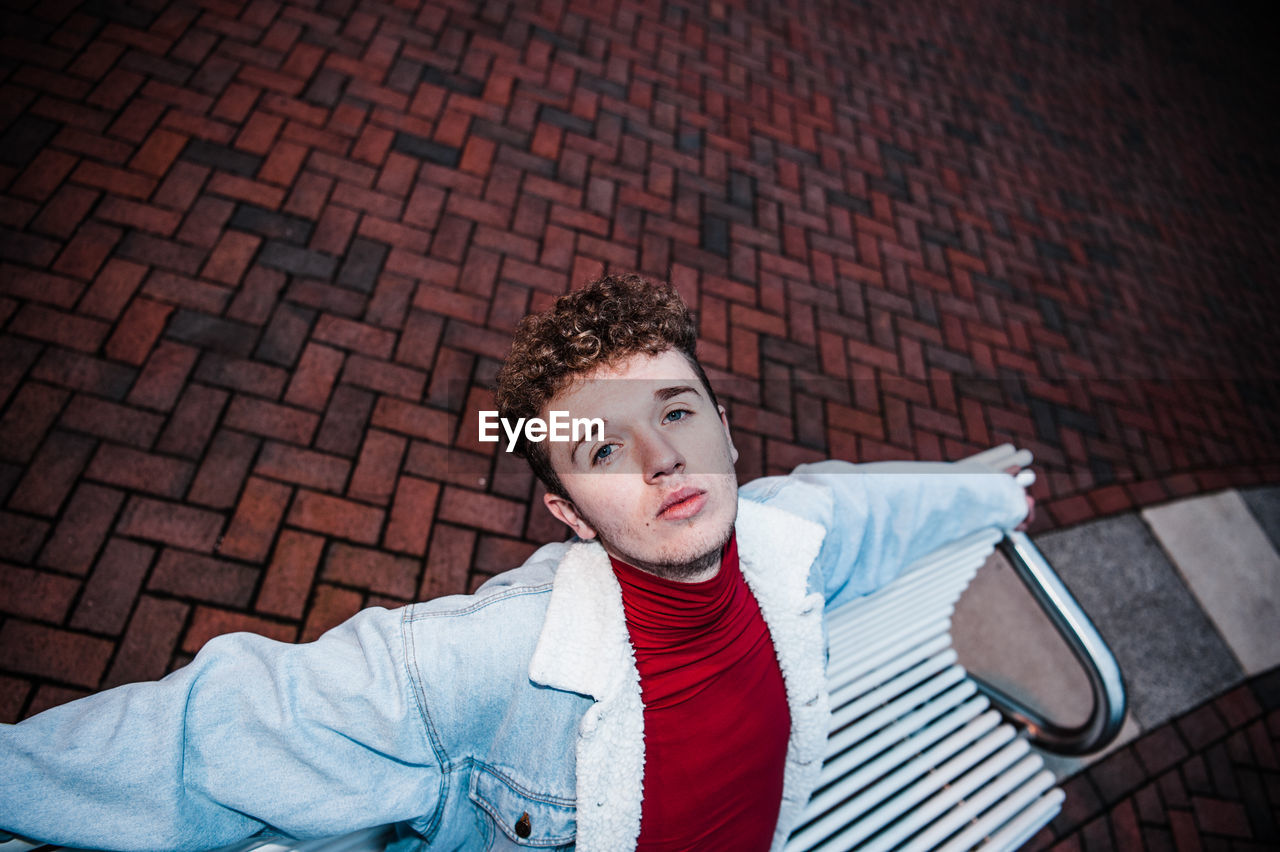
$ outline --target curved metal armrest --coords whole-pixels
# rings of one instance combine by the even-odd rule
[[[1093,706],[1089,718],[1079,726],[1063,726],[1046,719],[1017,699],[975,677],[975,681],[1005,715],[1029,731],[1033,743],[1047,750],[1062,755],[1079,755],[1101,750],[1117,736],[1125,718],[1126,698],[1121,672],[1115,657],[1087,616],[1044,557],[1025,533],[1009,531],[999,545],[1018,575],[1087,673],[1093,696]]]

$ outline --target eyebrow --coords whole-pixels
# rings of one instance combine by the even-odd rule
[[[660,388],[654,391],[654,398],[659,401],[665,401],[685,393],[690,393],[699,394],[695,387],[687,385]]]
[[[700,394],[695,386],[687,385],[674,385],[659,388],[654,391],[654,397],[656,401],[664,402],[686,393]],[[584,436],[573,443],[570,457],[571,463],[576,463],[576,452],[588,439]],[[601,418],[607,426],[609,419]]]

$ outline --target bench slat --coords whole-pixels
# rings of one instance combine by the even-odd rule
[[[991,778],[1006,773],[1015,785],[1027,780],[1039,770],[1039,762],[1027,758],[1028,746],[1025,740],[1019,738],[1012,741],[969,772],[964,772],[967,761],[961,756],[938,767],[937,771],[921,781],[918,786],[907,794],[922,803],[909,811],[889,829],[861,847],[864,852],[886,852],[913,835],[974,793]],[[937,793],[926,799],[926,784],[932,784]]]
[[[995,807],[984,813],[983,809],[989,804],[988,797],[975,797],[967,803],[969,807],[959,810],[958,818],[968,818],[974,813],[982,813],[968,827],[941,846],[933,847],[931,843],[920,849],[936,848],[937,852],[960,852],[971,849],[1039,799],[1053,787],[1055,777],[1047,770],[1042,770],[1027,783],[1017,787]],[[992,787],[992,796],[998,795],[998,790]]]

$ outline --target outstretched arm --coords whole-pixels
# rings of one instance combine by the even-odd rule
[[[57,707],[15,725],[0,726],[0,828],[33,839],[81,848],[194,850],[219,847],[268,829],[297,836],[322,836],[419,816],[438,798],[442,775],[406,671],[398,613],[369,609],[312,643],[292,646],[242,632],[212,639],[189,665],[158,682],[127,685]]]
[[[828,531],[818,561],[828,606],[872,591],[895,578],[905,565],[946,543],[985,527],[1012,528],[1026,518],[1029,502],[1023,489],[1008,473],[996,473],[976,463],[888,462],[857,465],[835,460],[798,466],[789,477],[772,477],[750,483],[742,488],[744,497],[763,500],[822,524]]]

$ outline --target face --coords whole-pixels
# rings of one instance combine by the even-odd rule
[[[577,380],[548,403],[540,415],[546,420],[551,410],[567,411],[570,418],[602,418],[605,424],[603,439],[594,434],[587,441],[547,443],[550,461],[571,499],[549,494],[544,499],[551,512],[584,539],[598,538],[609,555],[643,570],[677,580],[701,580],[714,575],[736,518],[737,484],[733,465],[737,458],[723,410],[715,408],[695,372],[681,352],[670,350],[656,356],[639,353],[612,367],[602,367]]]

